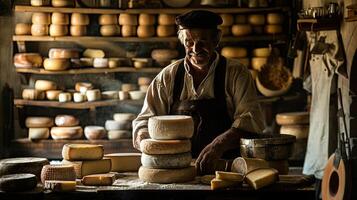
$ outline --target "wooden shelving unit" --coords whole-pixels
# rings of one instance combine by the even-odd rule
[[[36,74],[57,75],[78,74],[91,74],[106,73],[127,72],[133,72],[154,73],[158,73],[163,69],[161,68],[145,68],[137,69],[133,67],[120,67],[116,68],[105,68],[101,69],[95,68],[73,69],[71,69],[63,71],[49,71],[42,68],[33,68],[29,69],[23,68],[16,68],[16,72],[20,73],[31,74]]]
[[[317,31],[330,30],[334,30],[338,29],[339,25],[340,24],[338,19],[332,18],[322,18],[320,19],[299,19],[297,20],[298,28],[299,31]]]

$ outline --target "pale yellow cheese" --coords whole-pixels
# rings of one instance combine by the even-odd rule
[[[41,55],[37,53],[16,53],[14,57],[14,63],[15,67],[20,68],[24,68],[41,67],[42,65],[43,60]]]
[[[105,174],[97,174],[84,176],[82,179],[82,184],[88,186],[109,186],[113,184],[115,180],[115,174],[109,173]]]
[[[83,56],[89,58],[104,58],[105,56],[105,52],[103,50],[97,49],[87,49],[83,52]]]
[[[52,13],[51,19],[51,23],[53,24],[60,25],[68,25],[69,23],[69,15],[64,13],[63,13],[56,12]]]
[[[31,35],[34,36],[47,36],[49,33],[49,29],[48,25],[38,24],[32,24],[31,29]]]
[[[86,93],[87,101],[97,101],[101,99],[101,93],[99,89],[89,89],[91,90],[87,90]]]
[[[41,25],[49,25],[51,22],[51,15],[48,13],[42,13],[36,12],[32,14],[32,24]]]
[[[78,103],[81,102],[87,101],[86,95],[81,93],[76,92],[76,93],[73,94],[73,101]]]
[[[68,26],[64,25],[61,25],[51,24],[49,30],[49,32],[50,36],[54,36],[56,37],[60,36],[64,36],[68,34]]]
[[[82,178],[83,176],[95,174],[107,173],[110,172],[111,168],[111,160],[109,159],[102,159],[100,160],[94,160],[78,161],[74,161],[62,160],[62,163],[65,164],[69,164],[73,165],[76,173],[76,178]]]
[[[242,182],[244,178],[244,175],[239,173],[233,172],[217,171],[214,173],[216,174],[216,178],[222,180],[236,182]]]
[[[84,129],[84,133],[86,138],[89,140],[97,140],[105,138],[107,135],[107,133],[104,127],[100,126],[86,126]]]
[[[53,7],[73,7],[74,5],[74,1],[72,0],[51,0],[51,3]]]
[[[146,77],[139,77],[138,80],[138,85],[150,85],[150,84],[152,80],[152,78]]]
[[[139,25],[155,25],[156,20],[155,15],[151,14],[141,13],[143,14],[140,14],[138,19]]]
[[[59,102],[70,102],[72,100],[72,96],[71,93],[67,92],[63,92],[59,94],[58,99]]]
[[[121,31],[122,36],[125,37],[129,37],[136,36],[137,28],[137,26],[131,25],[123,25]]]
[[[256,57],[267,57],[269,56],[271,52],[271,48],[266,47],[264,48],[255,48],[253,51],[253,56]]]
[[[51,180],[47,180],[49,181],[45,181],[44,185],[44,189],[51,190],[57,192],[64,192],[75,191],[76,189],[76,181],[69,181]]]
[[[123,59],[117,58],[109,58],[108,67],[111,68],[116,68],[121,66],[122,64]]]
[[[131,14],[123,13],[119,15],[119,20],[118,20],[120,25],[127,25],[134,26],[138,25],[138,15],[134,14]]]
[[[140,179],[147,182],[154,183],[175,183],[188,182],[194,180],[194,179],[196,175],[196,171],[195,167],[191,166],[190,167],[178,169],[153,169],[144,167],[140,167],[138,174]]]
[[[57,115],[55,118],[55,122],[56,126],[64,127],[68,127],[75,126],[79,125],[79,119],[72,115]]]
[[[31,5],[32,6],[46,6],[50,5],[50,0],[32,0],[30,1]]]
[[[244,36],[248,35],[252,33],[252,29],[251,25],[247,24],[236,24],[232,26],[232,34],[235,36]]]
[[[93,63],[93,67],[96,68],[108,68],[109,63],[109,59],[107,58],[94,58]]]
[[[187,139],[192,137],[194,130],[193,122],[192,117],[188,116],[180,115],[166,115],[162,116],[157,116],[149,118],[148,124],[148,128],[149,132],[151,138],[160,140],[160,139],[164,140],[177,139]]]
[[[230,181],[222,180],[215,178],[212,180],[211,181],[211,189],[213,190],[225,188],[239,185],[241,182]]]
[[[176,27],[173,25],[158,25],[157,28],[156,33],[158,37],[167,37],[172,36],[176,34]]]
[[[45,70],[54,71],[61,71],[65,70],[69,68],[71,64],[69,59],[56,59],[46,58],[43,63],[43,66]]]
[[[45,139],[49,138],[50,135],[49,128],[29,128],[28,137],[31,140],[36,140]]]
[[[83,94],[85,94],[87,90],[92,89],[94,88],[92,87],[94,87],[92,83],[86,82],[77,82],[75,85],[75,90]]]
[[[28,100],[41,100],[45,99],[45,92],[41,90],[31,89],[24,89],[22,92],[22,98]]]
[[[141,100],[145,98],[146,94],[146,92],[140,90],[137,90],[133,91],[129,91],[129,93],[130,99],[135,100]]]
[[[63,48],[51,48],[49,51],[49,58],[56,59],[64,59],[79,58],[79,51],[77,49]]]
[[[102,25],[100,28],[100,34],[103,36],[112,36],[119,35],[120,33],[120,27],[117,25]]]
[[[126,100],[130,98],[129,93],[128,91],[120,91],[118,92],[119,98],[119,100]]]
[[[132,113],[116,113],[114,114],[113,115],[113,119],[116,121],[131,121],[135,119],[136,117],[136,115]]]
[[[129,139],[133,138],[132,137],[132,134],[130,130],[111,130],[107,132],[108,138],[110,140]]]
[[[136,173],[141,165],[141,160],[140,162],[141,157],[141,153],[114,153],[112,154],[108,154],[104,155],[104,158],[109,159],[110,159],[112,164],[111,167],[111,172],[132,172],[135,171]]]
[[[71,165],[55,164],[57,165],[47,165],[43,166],[41,173],[41,182],[44,183],[49,180],[53,180],[70,181],[75,181],[76,177],[75,171],[73,166]]]
[[[175,18],[176,16],[172,14],[159,14],[158,17],[158,24],[161,25],[175,25]]]
[[[35,83],[35,89],[37,90],[41,90],[45,91],[50,90],[56,90],[57,88],[57,84],[55,82],[47,80],[36,80]]]
[[[181,153],[190,152],[191,150],[191,141],[189,140],[161,140],[149,139],[145,139],[140,142],[140,151],[147,154],[151,155],[162,154],[177,154]]]
[[[139,25],[137,28],[137,36],[143,38],[147,37],[151,37],[155,35],[155,27],[152,25]]]
[[[89,17],[87,14],[77,13],[72,13],[71,18],[71,25],[89,25],[90,22]]]
[[[104,153],[104,149],[103,145],[89,144],[65,144],[63,147],[62,151],[62,155],[63,159],[70,161],[83,160],[99,160],[103,158]]]
[[[99,25],[113,25],[118,24],[118,19],[117,15],[113,14],[102,14],[101,16],[100,14],[98,21]]]
[[[250,172],[256,169],[269,167],[269,166],[268,162],[262,159],[256,158],[247,158],[237,157],[233,162],[231,166],[231,171],[234,172],[245,175]]]
[[[21,23],[17,23],[15,27],[15,35],[31,35],[31,24]]]
[[[71,25],[70,28],[70,35],[75,36],[83,36],[87,35],[87,26],[85,25]]]
[[[247,57],[247,53],[248,54],[246,49],[245,48],[230,46],[226,46],[228,47],[223,47],[221,51],[221,55],[227,58],[242,58]]]
[[[123,83],[121,87],[121,90],[124,91],[131,91],[136,90],[137,86],[138,85],[127,83]]]
[[[48,128],[53,126],[54,124],[53,118],[47,117],[27,117],[25,121],[26,127],[29,128]]]
[[[78,126],[74,127],[52,127],[50,132],[52,139],[56,140],[69,139],[78,139],[82,137],[83,135],[83,131],[82,127]]]
[[[256,190],[257,190],[263,187],[273,184],[278,181],[279,177],[278,176],[278,171],[272,168],[264,168],[260,169],[257,169],[252,171],[246,175],[246,177],[245,181],[252,187]]]

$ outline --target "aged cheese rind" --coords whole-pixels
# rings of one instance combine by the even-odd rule
[[[187,139],[192,137],[194,131],[194,127],[192,117],[188,116],[178,115],[169,115],[165,116],[157,116],[149,118],[148,124],[148,128],[149,132],[151,138],[160,140],[183,139]]]
[[[46,158],[28,157],[20,157],[18,158],[12,158],[4,159],[0,160],[0,176],[8,174],[10,174],[27,173],[36,175],[39,181],[41,172],[43,166],[49,164],[49,162]]]
[[[45,91],[50,90],[56,90],[57,88],[57,84],[55,82],[47,80],[36,80],[35,83],[35,89],[37,90],[41,90]]]
[[[41,67],[42,65],[43,60],[41,55],[37,53],[16,53],[14,57],[14,63],[15,67],[20,68],[32,68]]]
[[[52,127],[50,132],[52,139],[56,140],[67,139],[78,139],[82,137],[83,135],[83,131],[82,127],[78,126],[74,126],[76,127]]]
[[[189,167],[192,160],[191,152],[187,152],[187,153],[176,154],[156,155],[150,155],[143,153],[142,152],[141,162],[144,167],[149,168],[162,169],[183,168]]]
[[[308,138],[309,130],[309,125],[282,125],[280,129],[280,134],[285,134],[292,135],[296,137],[296,139],[304,139]]]
[[[161,140],[149,139],[145,139],[140,142],[140,148],[141,152],[151,155],[164,154],[176,154],[190,152],[191,150],[191,141],[189,140]]]
[[[103,145],[89,144],[65,144],[63,147],[62,151],[62,155],[63,159],[70,161],[83,160],[99,160],[103,158],[104,153],[104,149]]]
[[[108,154],[104,155],[104,158],[112,160],[111,161],[111,172],[132,172],[135,171],[136,173],[141,165],[141,153],[114,153],[112,154]]]
[[[20,192],[34,189],[35,188],[37,184],[37,180],[35,175],[33,174],[22,173],[20,174],[13,174],[5,175],[0,178],[0,189],[1,191],[10,192]]]
[[[45,181],[52,180],[74,181],[75,181],[76,177],[75,171],[73,166],[72,165],[68,165],[59,164],[55,165],[47,165],[43,166],[41,173],[41,181],[44,185]]]
[[[106,173],[110,172],[111,168],[111,160],[109,159],[104,159],[100,160],[94,160],[78,161],[74,161],[62,160],[62,163],[65,164],[69,164],[73,165],[76,173],[76,178],[81,178],[84,176],[93,174],[97,174]]]
[[[175,183],[188,182],[194,180],[194,179],[196,175],[196,171],[195,167],[191,166],[186,168],[176,169],[154,169],[148,168],[141,166],[138,173],[140,179],[147,182],[154,183],[162,183],[166,184],[171,183]]]
[[[236,172],[245,175],[250,172],[256,169],[269,167],[269,166],[268,162],[262,159],[256,158],[247,158],[239,157],[235,159],[234,160],[231,167],[231,171],[234,172]]]
[[[236,182],[242,182],[244,178],[244,175],[239,173],[231,172],[220,171],[216,171],[215,174],[216,174],[216,178],[222,180]]]
[[[223,48],[222,47],[221,54],[223,56],[229,58],[242,58],[247,57],[248,54],[246,49],[245,48],[235,47],[228,46]]]
[[[278,181],[279,177],[278,176],[278,171],[274,169],[270,168],[264,168],[260,169],[257,169],[252,171],[246,175],[246,177],[245,181],[252,187],[256,190],[261,188],[272,184]]]
[[[26,127],[31,128],[48,128],[54,126],[54,122],[53,118],[47,117],[27,117],[25,121]]]
[[[89,58],[104,58],[105,56],[105,54],[103,50],[97,49],[87,49],[83,52],[83,56]]]
[[[92,186],[109,186],[113,184],[115,180],[115,174],[109,173],[107,174],[97,174],[84,176],[82,179],[82,183],[83,185]]]

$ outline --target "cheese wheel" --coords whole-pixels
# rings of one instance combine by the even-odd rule
[[[59,94],[58,98],[59,102],[70,102],[72,100],[72,96],[71,93],[67,92],[63,92]]]
[[[260,14],[252,14],[248,16],[248,22],[252,25],[264,25],[265,23],[265,16]]]
[[[105,128],[101,126],[86,126],[84,130],[85,137],[89,140],[97,140],[105,138],[107,135]]]
[[[93,63],[93,67],[96,68],[108,68],[108,67],[109,63],[108,65],[109,59],[107,58],[94,58]]]
[[[112,36],[119,35],[120,33],[120,27],[117,25],[104,25],[100,27],[100,34],[103,36]]]
[[[76,173],[76,178],[81,178],[84,176],[94,174],[108,173],[111,169],[111,160],[109,159],[92,160],[74,161],[69,161],[64,159],[63,161],[62,159],[62,164],[68,164],[73,165]],[[83,153],[86,154],[86,152]]]
[[[56,59],[46,58],[43,63],[43,66],[45,70],[54,71],[62,71],[68,69],[70,67],[70,63],[71,64],[69,59]]]
[[[183,139],[187,139],[192,137],[194,131],[194,127],[192,117],[188,116],[180,115],[165,115],[161,116],[156,116],[149,118],[148,124],[148,128],[149,132],[151,138],[161,140]]]
[[[129,93],[130,99],[135,100],[141,100],[145,98],[146,94],[146,92],[138,90],[136,91],[129,91]]]
[[[138,85],[150,85],[150,84],[152,80],[151,78],[147,77],[139,77],[138,80]]]
[[[114,153],[112,154],[108,154],[104,155],[104,158],[112,160],[111,161],[111,172],[137,172],[141,165],[141,160],[140,162],[141,154],[142,153]]]
[[[140,142],[140,151],[146,154],[152,155],[163,154],[178,154],[188,152],[192,151],[191,150],[191,144],[190,140],[161,140],[149,139],[145,139]]]
[[[194,179],[196,175],[196,171],[195,167],[191,166],[190,167],[179,169],[153,169],[144,167],[140,167],[139,171],[138,172],[139,178],[144,181],[152,183],[161,183],[165,184],[172,183],[177,183],[186,182],[194,180]]]
[[[222,35],[222,36],[226,36],[231,35],[231,26],[219,26],[220,31],[221,29]]]
[[[111,140],[125,139],[129,139],[132,138],[132,134],[131,131],[125,130],[110,130],[112,131],[108,131],[108,139]]]
[[[94,88],[93,84],[88,82],[77,82],[75,85],[75,90],[83,94],[85,94],[87,90],[92,89]]]
[[[87,35],[87,26],[85,25],[71,25],[70,28],[70,34],[73,36],[83,36]]]
[[[129,93],[128,91],[120,91],[118,92],[119,98],[119,100],[128,100],[130,98]]]
[[[223,26],[232,26],[234,22],[234,19],[232,14],[220,14],[221,17],[223,21],[224,22],[220,25]]]
[[[51,24],[51,15],[48,13],[42,13],[36,12],[32,14],[32,24],[41,25],[47,25]]]
[[[158,37],[167,37],[172,36],[176,34],[176,27],[173,25],[158,25],[157,28],[156,33]]]
[[[114,114],[113,115],[113,119],[116,121],[131,121],[135,119],[136,117],[136,115],[132,113],[116,113]]]
[[[131,130],[132,126],[132,125],[131,121],[126,121],[122,120],[124,121],[107,120],[105,123],[105,126],[106,130],[110,131],[113,130]]]
[[[105,91],[101,93],[101,95],[102,99],[107,100],[117,99],[119,98],[118,95],[118,91]]]
[[[290,113],[280,113],[276,115],[276,120],[277,124],[282,125],[298,125],[309,124],[309,119],[310,117],[308,112],[292,112]]]
[[[282,33],[283,29],[281,25],[265,25],[265,33],[270,34],[275,34]]]
[[[247,15],[236,15],[235,18],[235,24],[246,24],[247,22]]]
[[[87,101],[86,95],[81,93],[77,93],[77,92],[73,94],[73,98],[74,102],[78,103],[81,102]]]
[[[284,18],[282,14],[278,13],[268,13],[266,17],[268,25],[269,24],[282,24],[284,20]]]
[[[121,90],[124,91],[131,91],[136,90],[137,86],[134,84],[127,83],[123,83],[121,86]]]
[[[77,139],[81,138],[83,134],[83,130],[82,127],[78,126],[74,127],[52,127],[50,131],[50,132],[52,139],[56,140],[69,139]]]
[[[214,190],[225,188],[226,188],[239,185],[242,182],[236,181],[231,181],[223,180],[216,178],[215,178],[210,181],[211,189]]]
[[[268,168],[264,169],[258,169],[254,170],[246,175],[245,181],[252,187],[256,190],[261,188],[272,184],[278,181],[279,177],[278,176],[278,171],[272,168]]]
[[[152,25],[139,25],[137,29],[137,36],[143,38],[147,37],[151,37],[155,35],[155,27]]]
[[[215,173],[217,179],[228,181],[239,182],[243,182],[244,176],[244,175],[239,173],[233,172],[217,171]]]
[[[49,129],[50,128],[29,128],[28,137],[31,140],[37,140],[44,139],[48,139],[50,134]]]
[[[57,88],[57,84],[55,82],[47,80],[36,80],[35,83],[35,89],[37,90],[41,90],[45,91],[50,90],[56,90]]]
[[[121,66],[123,61],[123,59],[119,58],[109,58],[108,65],[109,68],[116,68]]]
[[[97,101],[101,99],[101,93],[99,89],[91,89],[86,91],[86,96],[88,101]]]
[[[79,51],[77,49],[73,49],[57,48],[51,48],[49,51],[49,58],[56,59],[64,59],[79,58]]]
[[[8,174],[10,175],[5,175],[1,177],[0,182],[0,190],[6,192],[20,192],[34,189],[35,188],[37,184],[37,180],[35,175],[31,174]]]
[[[26,68],[41,67],[42,65],[43,60],[41,55],[37,53],[16,53],[14,57],[14,63],[15,67],[20,68]]]
[[[251,60],[251,65],[254,70],[260,71],[265,64],[267,63],[267,59],[269,58],[265,57],[253,57]]]
[[[296,139],[303,139],[308,138],[309,130],[309,125],[283,125],[285,126],[281,126],[280,130],[280,134],[285,134],[292,135],[296,137]]]
[[[73,7],[74,5],[74,1],[70,0],[51,0],[51,3],[53,7]]]
[[[147,92],[149,87],[149,85],[140,85],[139,88],[140,91]]]
[[[129,37],[136,36],[137,29],[136,26],[130,25],[123,25],[121,31],[122,36],[125,37]]]
[[[31,35],[34,36],[47,36],[49,33],[49,29],[48,25],[36,24],[32,24],[31,29]]]
[[[76,189],[76,181],[70,181],[52,180],[47,180],[49,181],[45,181],[44,185],[44,189],[49,190],[56,192],[68,192],[75,191]]]
[[[50,27],[49,32],[50,36],[56,36],[54,37],[60,36],[64,36],[68,34],[68,26],[64,25],[59,25],[51,24]]]
[[[41,182],[44,183],[49,180],[54,180],[71,181],[75,181],[76,177],[75,171],[73,166],[71,165],[55,164],[57,165],[47,165],[43,166],[41,173]]]
[[[104,58],[105,56],[105,52],[103,50],[97,49],[87,49],[83,52],[83,56],[89,58]]]
[[[71,25],[89,25],[90,22],[89,17],[87,14],[77,13],[72,13],[71,18]]]
[[[150,168],[161,169],[182,168],[189,167],[192,160],[192,157],[190,152],[186,153],[176,154],[156,155],[150,155],[143,153],[142,152],[141,161],[143,167]]]
[[[269,165],[267,161],[262,159],[256,158],[247,158],[237,157],[237,158],[233,160],[233,162],[231,166],[231,171],[234,172],[236,172],[245,175],[256,169],[269,167]]]
[[[176,16],[172,14],[159,14],[158,17],[158,24],[161,25],[175,25],[175,20]]]
[[[104,153],[104,149],[103,145],[89,144],[65,144],[62,149],[62,155],[63,159],[70,161],[83,160],[99,160],[103,158]]]
[[[251,25],[247,24],[236,24],[232,26],[232,34],[235,36],[243,36],[248,35],[252,33],[252,29]]]
[[[179,54],[177,50],[169,49],[156,49],[151,52],[151,57],[156,61],[171,61],[173,59],[177,58]]]
[[[268,57],[270,55],[271,51],[271,49],[267,47],[263,48],[255,48],[253,51],[253,56],[258,57]]]
[[[22,92],[22,98],[26,100],[41,100],[45,99],[45,92],[41,90],[29,89],[24,89]]]
[[[75,116],[71,115],[57,115],[55,118],[55,122],[56,126],[62,127],[66,127],[77,126],[79,125],[79,121]]]
[[[113,184],[115,180],[115,174],[109,173],[107,174],[97,174],[84,176],[82,179],[82,184],[88,186],[109,186]]]
[[[51,22],[52,24],[61,25],[68,25],[69,23],[69,15],[64,13],[61,13],[55,12],[53,13],[52,14],[51,18]]]
[[[17,23],[15,27],[15,35],[31,35],[31,24],[21,23]]]
[[[118,19],[117,15],[113,14],[102,14],[101,16],[100,14],[98,21],[99,25],[113,25],[118,24]]]
[[[155,25],[156,19],[155,20],[155,15],[151,14],[141,13],[143,14],[139,14],[139,18],[138,19],[139,25],[144,25],[146,26],[151,25]]]
[[[54,122],[52,118],[46,117],[27,117],[25,121],[26,127],[29,128],[48,128],[54,126]]]
[[[132,58],[134,67],[138,69],[144,68],[149,66],[150,60],[146,58]]]
[[[245,48],[235,47],[223,47],[221,51],[221,55],[228,58],[242,58],[247,57],[248,54],[246,49]]]
[[[30,2],[31,6],[46,6],[50,5],[50,0],[31,0]]]
[[[9,174],[15,174],[26,173],[33,174],[38,178],[36,179],[40,180],[41,171],[43,166],[49,164],[49,162],[47,158],[27,157],[20,157],[16,158],[9,158],[0,160],[0,176],[6,175]]]
[[[136,14],[132,14],[122,13],[119,16],[119,24],[122,25],[127,25],[134,26],[138,25],[138,16]]]

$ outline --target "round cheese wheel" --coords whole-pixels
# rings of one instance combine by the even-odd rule
[[[67,92],[63,92],[59,94],[58,101],[61,102],[70,102],[72,100],[72,96],[71,93]]]
[[[308,138],[309,130],[309,125],[283,125],[285,126],[281,126],[280,130],[280,134],[285,134],[292,135],[296,137],[296,139],[304,139]]]
[[[249,66],[250,68],[250,59],[248,58],[237,58],[237,61],[238,59],[240,63],[244,65],[244,66],[248,68]]]
[[[120,33],[120,27],[117,25],[104,25],[100,27],[100,34],[103,36],[112,36],[119,35]]]
[[[136,36],[137,29],[136,26],[128,25],[123,25],[121,31],[122,36],[125,37],[129,37]]]
[[[118,19],[117,15],[113,14],[102,14],[101,16],[100,14],[98,21],[99,25],[114,25],[118,24]]]
[[[310,117],[308,112],[292,112],[290,113],[280,113],[276,115],[276,120],[277,124],[282,125],[298,125],[309,124],[309,119]]]
[[[165,115],[161,116],[156,116],[149,118],[148,124],[148,128],[149,132],[151,138],[161,140],[183,139],[187,139],[192,137],[194,130],[194,126],[192,117],[188,116],[180,115]]]
[[[21,23],[17,23],[15,27],[15,35],[31,35],[31,24]]]
[[[140,91],[147,92],[149,87],[149,85],[140,85],[139,88]]]
[[[121,85],[121,91],[127,91],[125,92],[136,90],[137,86],[136,84],[124,83]]]
[[[119,96],[119,100],[128,100],[130,98],[129,93],[128,91],[120,91],[118,92]]]
[[[167,37],[172,36],[176,34],[176,27],[173,25],[158,25],[157,28],[156,32],[158,37]]]
[[[89,17],[87,14],[77,13],[72,13],[71,18],[71,25],[89,25],[90,22]]]
[[[45,99],[45,92],[41,90],[29,89],[24,89],[22,92],[22,98],[26,100],[41,100]]]
[[[108,131],[108,139],[111,140],[125,139],[129,139],[132,138],[132,134],[131,131],[125,130],[110,130],[112,131]]]
[[[27,117],[25,121],[26,127],[29,128],[49,128],[53,126],[54,126],[54,120],[52,118],[48,117]]]
[[[48,139],[50,134],[49,128],[29,128],[28,137],[31,140],[37,140],[44,139]]]
[[[48,13],[33,13],[32,16],[32,24],[41,25],[47,25],[51,24],[51,15]]]
[[[265,23],[265,16],[260,14],[252,14],[248,16],[248,22],[252,25],[264,25]]]
[[[49,58],[60,59],[64,59],[79,58],[79,51],[77,49],[73,49],[57,48],[51,48],[49,51]]]
[[[139,168],[138,174],[140,179],[147,182],[154,183],[164,183],[162,184],[175,183],[186,182],[194,180],[194,179],[196,175],[196,171],[195,167],[191,166],[186,168],[178,169],[155,169],[147,168],[143,166]]]
[[[267,63],[267,57],[253,57],[251,60],[251,65],[254,70],[260,71],[263,66]]]
[[[113,119],[116,121],[131,121],[135,119],[136,117],[136,115],[132,113],[116,113],[114,114],[113,115]]]
[[[140,14],[138,19],[139,25],[144,25],[146,26],[151,25],[155,25],[156,19],[155,20],[155,15],[151,14],[142,13],[144,14]]]
[[[105,126],[106,130],[110,131],[115,130],[131,130],[132,128],[132,122],[130,121],[126,121],[122,120],[124,121],[107,120],[105,123]]]
[[[108,65],[109,59],[107,58],[94,58],[93,63],[93,67],[96,68],[108,68],[108,67],[109,63]]]
[[[97,140],[105,138],[107,135],[105,128],[101,126],[86,126],[84,130],[85,137],[89,140]]]
[[[282,33],[283,29],[281,25],[266,25],[265,28],[265,33],[270,34],[275,34]]]
[[[257,48],[253,50],[253,56],[258,57],[268,57],[270,55],[271,51],[271,49],[267,47],[263,48]]]
[[[101,95],[102,99],[107,100],[111,100],[120,98],[118,96],[118,91],[105,91],[101,93]]]
[[[87,101],[86,95],[81,93],[77,93],[77,92],[73,94],[73,98],[74,102],[78,103],[81,102]]]
[[[74,1],[70,0],[51,0],[51,3],[53,7],[73,7],[74,5]]]
[[[268,25],[269,24],[282,24],[284,20],[284,18],[282,14],[278,13],[268,13],[266,17]]]
[[[123,61],[123,59],[119,58],[109,58],[108,65],[109,68],[116,68],[121,66]]]
[[[135,100],[141,100],[145,98],[146,94],[147,93],[139,90],[135,90],[137,91],[129,91],[129,93],[130,99]]]
[[[175,25],[175,20],[176,16],[172,14],[159,14],[158,17],[158,24],[161,25]]]
[[[61,13],[55,12],[53,13],[52,14],[51,18],[51,22],[52,24],[61,25],[68,25],[69,23],[69,15],[64,13]]]
[[[45,90],[43,91],[52,90],[56,90],[57,88],[57,84],[55,82],[47,80],[36,80],[35,83],[35,89],[38,90]]]
[[[221,29],[222,35],[222,36],[226,36],[231,35],[231,26],[219,26],[220,31]]]
[[[37,180],[35,175],[33,174],[8,174],[10,175],[5,175],[1,177],[0,182],[0,190],[7,192],[20,192],[34,189],[35,188],[37,184]]]
[[[34,174],[37,178],[39,181],[42,167],[45,165],[49,164],[49,162],[47,158],[27,157],[19,157],[17,158],[9,158],[0,160],[0,176],[2,176],[8,174],[12,174],[27,173]]]
[[[151,52],[151,57],[155,60],[160,62],[161,61],[172,61],[170,60],[177,58],[179,54],[177,50],[165,49],[156,49]]]
[[[94,87],[92,83],[86,82],[77,82],[75,85],[75,90],[83,94],[84,94],[88,91],[87,90],[93,89]]]
[[[184,168],[189,167],[192,160],[191,152],[187,152],[185,153],[175,154],[155,155],[150,155],[143,153],[142,152],[141,161],[143,167],[150,168],[159,169]]]
[[[161,140],[149,139],[145,139],[140,142],[140,151],[146,154],[152,155],[171,154],[177,154],[189,152],[191,151],[191,141],[189,140]]]
[[[227,46],[229,47],[223,47],[221,51],[221,55],[228,58],[242,58],[247,57],[248,54],[246,49],[245,48],[235,47]]]
[[[87,101],[97,101],[101,99],[101,93],[99,89],[90,89],[86,91],[86,93]]]
[[[87,35],[87,26],[85,25],[71,25],[70,28],[70,34],[73,36],[83,36]]]
[[[42,65],[43,60],[41,55],[37,53],[16,53],[14,57],[14,63],[15,67],[20,68],[30,68],[41,67]]]
[[[43,66],[45,70],[54,71],[62,71],[68,69],[70,67],[70,63],[71,64],[69,59],[56,59],[46,58],[44,61]]]
[[[232,34],[235,36],[243,36],[248,35],[252,33],[252,29],[251,25],[247,24],[236,24],[232,26]]]
[[[83,53],[83,57],[90,58],[104,58],[105,56],[105,52],[103,50],[99,49],[86,49]]]
[[[47,91],[46,92],[46,98],[51,101],[58,101],[59,95],[59,94],[63,92],[62,90],[49,90]]]
[[[151,25],[139,25],[137,29],[137,36],[143,38],[147,37],[151,37],[155,35],[155,27]]]
[[[147,77],[139,77],[138,80],[138,85],[150,85],[150,84],[152,80],[151,78]]]
[[[135,14],[131,14],[123,13],[119,15],[119,24],[122,25],[127,25],[134,26],[138,25],[138,16]]]
[[[34,36],[47,36],[49,33],[49,29],[48,25],[36,24],[32,24],[31,29],[31,35]]]
[[[235,18],[235,24],[246,24],[247,22],[247,15],[236,15]]]
[[[221,17],[223,21],[224,22],[220,25],[223,26],[232,26],[234,22],[234,19],[232,14],[220,14]]]
[[[52,139],[56,140],[67,139],[78,139],[82,137],[83,135],[83,131],[82,127],[78,126],[74,127],[52,127],[50,132]]]
[[[79,121],[75,116],[71,115],[57,115],[55,118],[55,122],[56,126],[63,127],[68,127],[77,126],[79,125]]]
[[[30,4],[32,5],[30,6],[46,6],[50,5],[50,0],[31,0]]]
[[[151,62],[150,59],[146,58],[132,58],[133,64],[135,68],[139,69],[143,68],[148,67],[150,62]]]
[[[68,34],[68,26],[64,25],[59,25],[51,24],[50,27],[49,32],[50,36],[56,36],[54,37],[60,36],[64,36]]]
[[[44,185],[45,181],[52,180],[72,181],[75,181],[76,177],[75,170],[73,165],[57,164],[55,165],[47,165],[43,166],[41,173],[41,181]]]

